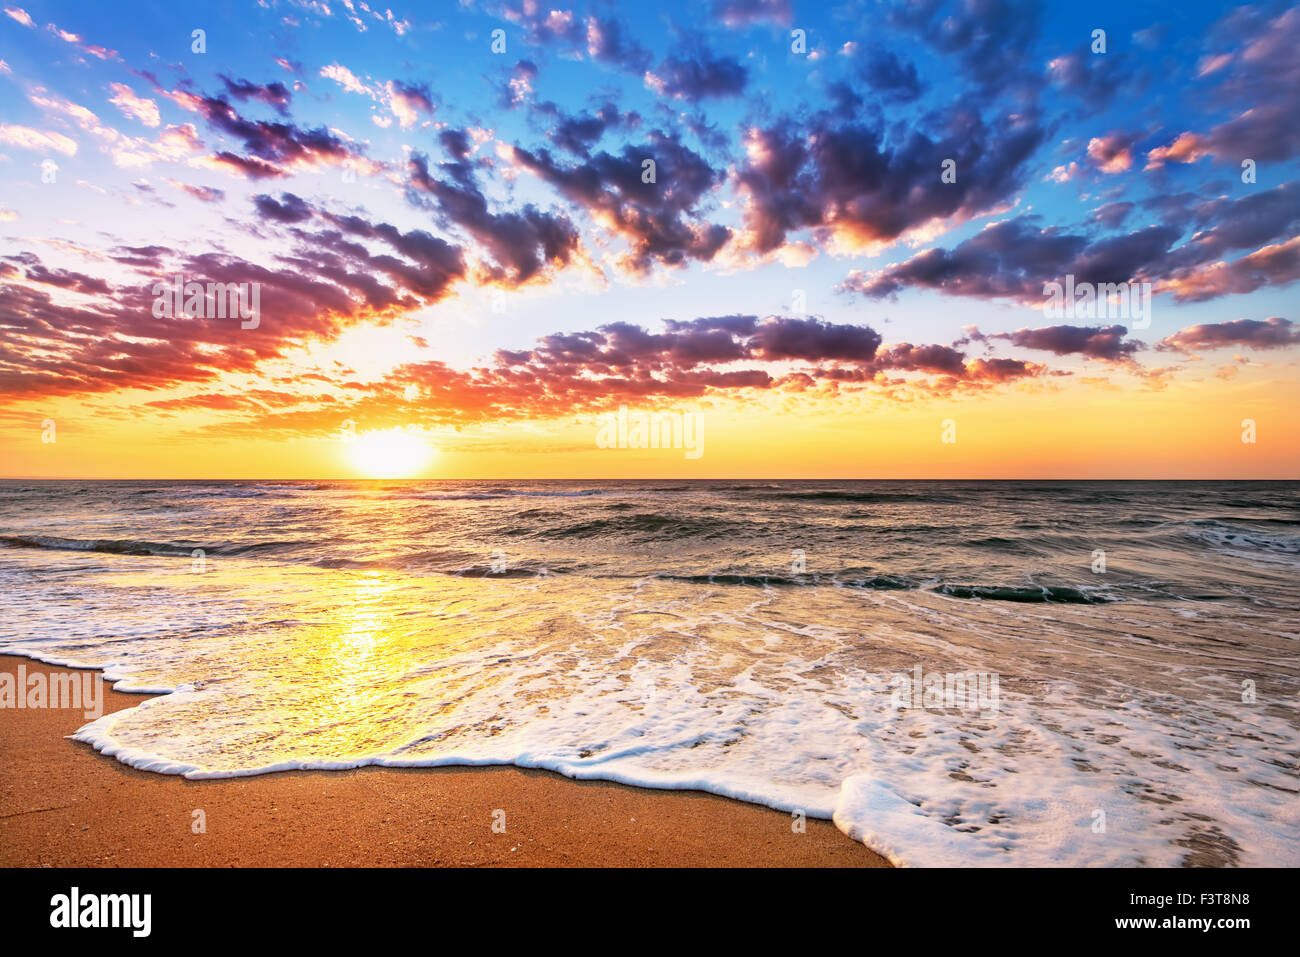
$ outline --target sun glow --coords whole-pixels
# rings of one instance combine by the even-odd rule
[[[352,467],[371,478],[405,478],[413,476],[424,470],[432,459],[434,451],[423,435],[396,427],[391,429],[371,431],[359,434],[347,446],[347,456]]]

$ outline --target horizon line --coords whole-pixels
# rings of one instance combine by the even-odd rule
[[[679,478],[656,476],[626,477],[549,477],[545,478],[500,476],[472,477],[444,477],[420,476],[385,478],[367,477],[294,477],[274,476],[199,478],[195,477],[59,476],[0,476],[0,482],[23,481],[46,482],[76,481],[89,482],[337,482],[362,483],[430,481],[445,482],[705,482],[732,481],[805,482],[853,482],[864,481],[887,482],[1143,482],[1300,482],[1300,477],[1099,477],[913,477],[830,477],[820,478],[769,476],[720,476]]]

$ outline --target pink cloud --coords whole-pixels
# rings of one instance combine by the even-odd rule
[[[156,127],[160,125],[161,119],[157,103],[151,99],[139,97],[128,87],[119,83],[109,84],[115,95],[110,100],[124,115],[137,120],[148,127]]]
[[[21,24],[28,27],[34,27],[34,22],[28,13],[21,8],[4,8],[5,14]]]
[[[68,156],[75,155],[78,148],[75,140],[56,132],[47,132],[16,125],[0,125],[0,141],[21,148],[39,152],[56,151]]]
[[[1132,167],[1133,157],[1130,140],[1117,134],[1111,134],[1106,136],[1092,138],[1088,144],[1087,155],[1096,167],[1104,173],[1113,174],[1124,172]]]

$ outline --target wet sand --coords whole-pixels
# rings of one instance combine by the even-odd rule
[[[845,836],[828,821],[807,820],[805,833],[794,833],[790,814],[698,792],[650,790],[601,782],[575,781],[551,772],[508,767],[403,769],[365,768],[350,771],[290,772],[201,782],[136,770],[66,737],[87,721],[80,709],[1,709],[0,719],[0,866],[210,867],[245,866],[756,866],[890,866],[883,858]],[[21,663],[29,674],[67,671],[18,657],[0,656],[0,671],[15,675]],[[135,706],[147,696],[114,692],[105,684],[105,713]],[[493,832],[494,811],[504,811],[505,833]],[[206,830],[197,834],[198,810]]]

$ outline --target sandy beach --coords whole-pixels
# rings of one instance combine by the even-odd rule
[[[293,772],[211,781],[196,781],[135,770],[65,737],[86,722],[80,710],[5,710],[0,713],[0,865],[7,866],[757,866],[890,866],[883,858],[845,836],[828,821],[808,820],[805,834],[792,833],[791,815],[702,793],[655,791],[599,782],[574,781],[550,772],[512,768],[364,769],[340,772]],[[105,713],[136,706],[145,696],[113,692],[105,687]],[[31,673],[61,671],[18,657],[0,656],[0,671],[15,674],[20,663]],[[493,833],[493,811],[505,810],[505,833]],[[194,834],[195,810],[202,810],[207,832]]]

